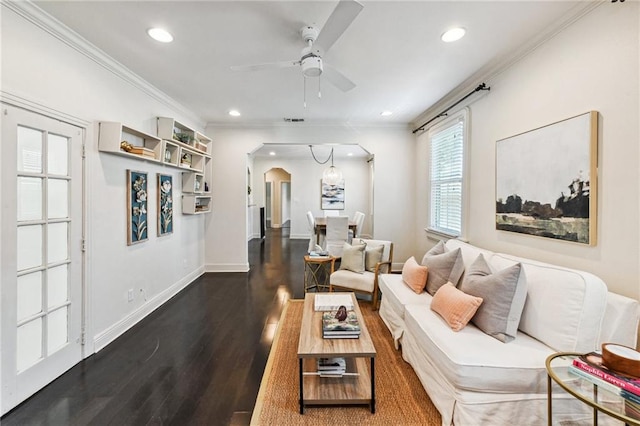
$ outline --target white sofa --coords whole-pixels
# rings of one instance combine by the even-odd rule
[[[545,360],[550,354],[560,351],[588,352],[599,348],[602,342],[615,342],[636,348],[640,307],[638,301],[609,292],[603,281],[592,274],[485,250],[458,240],[449,240],[445,245],[450,251],[460,247],[466,270],[481,253],[496,271],[521,262],[527,281],[527,296],[516,339],[506,344],[482,332],[471,323],[458,332],[454,332],[440,316],[429,308],[432,298],[426,291],[417,295],[403,282],[400,274],[383,274],[378,281],[382,295],[380,314],[391,333],[398,349],[401,345],[403,358],[412,366],[429,396],[441,414],[443,425],[546,425],[547,417],[546,375]],[[572,422],[592,419],[590,409],[558,388],[554,387],[554,424],[567,420]]]

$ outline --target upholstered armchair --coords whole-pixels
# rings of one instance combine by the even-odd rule
[[[352,239],[352,245],[345,244],[339,269],[330,275],[330,291],[352,291],[357,293],[371,294],[373,310],[378,310],[378,274],[391,272],[391,268],[393,257],[393,245],[392,241],[361,239]]]

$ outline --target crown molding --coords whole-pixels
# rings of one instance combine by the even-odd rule
[[[28,0],[18,1],[10,1],[2,0],[1,5],[12,11],[65,44],[142,92],[195,122],[204,127],[205,121],[193,111],[178,102],[157,88],[75,32]]]
[[[328,121],[307,121],[300,123],[294,123],[267,121],[252,121],[240,122],[207,122],[205,126],[215,128],[246,129],[283,128],[352,128],[354,129],[369,128],[394,129],[411,130],[413,125],[411,122],[403,123],[390,123],[368,122],[350,122]]]
[[[417,129],[423,124],[451,106],[458,100],[474,90],[479,84],[484,82],[490,87],[493,80],[519,62],[531,54],[540,47],[555,37],[564,30],[605,2],[601,0],[595,1],[583,0],[569,11],[548,27],[546,32],[540,34],[518,48],[481,68],[439,100],[412,121],[413,128]],[[480,97],[487,96],[491,92],[483,92],[481,96],[476,96],[456,106],[456,111],[469,105]],[[431,125],[440,122],[436,119]]]

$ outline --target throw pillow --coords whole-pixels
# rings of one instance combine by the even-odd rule
[[[446,250],[445,244],[441,242],[423,256],[422,264],[429,269],[426,286],[427,292],[433,296],[441,286],[449,282],[455,285],[457,284],[464,271],[464,264],[460,247],[452,251],[438,252],[441,250]]]
[[[420,294],[424,289],[428,275],[428,271],[427,267],[418,264],[413,256],[404,263],[402,271],[402,279],[415,293]]]
[[[351,245],[345,242],[343,246],[342,256],[339,270],[349,270],[358,273],[363,273],[365,268],[364,253],[366,246],[365,244]]]
[[[365,250],[365,269],[370,272],[375,272],[375,268],[377,263],[382,261],[384,246],[382,245],[378,245],[380,246],[368,247]]]
[[[505,343],[509,342],[515,339],[525,302],[527,289],[524,272],[520,263],[514,265],[494,273],[481,253],[469,268],[460,287],[463,292],[477,297],[481,297],[484,301],[471,321],[480,329],[487,334]]]
[[[464,328],[483,302],[482,298],[466,294],[456,288],[450,281],[439,288],[432,300],[430,307],[446,321],[453,331],[459,331]]]

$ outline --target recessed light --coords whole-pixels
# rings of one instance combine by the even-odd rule
[[[276,153],[272,151],[270,152],[269,153],[270,156],[275,156],[276,154]]]
[[[154,40],[165,43],[168,43],[173,41],[173,36],[167,31],[161,28],[152,28],[147,30],[148,35],[154,39]]]
[[[381,116],[389,116],[393,114],[393,112],[388,110],[385,110],[380,113]]]
[[[227,113],[232,116],[237,117],[241,115],[239,111],[235,110],[231,110]]]
[[[466,31],[464,28],[460,27],[456,27],[448,30],[442,34],[441,39],[445,42],[451,42],[456,41],[460,39],[465,35]]]
[[[351,156],[353,156],[353,154],[354,153],[350,152],[346,155]]]

